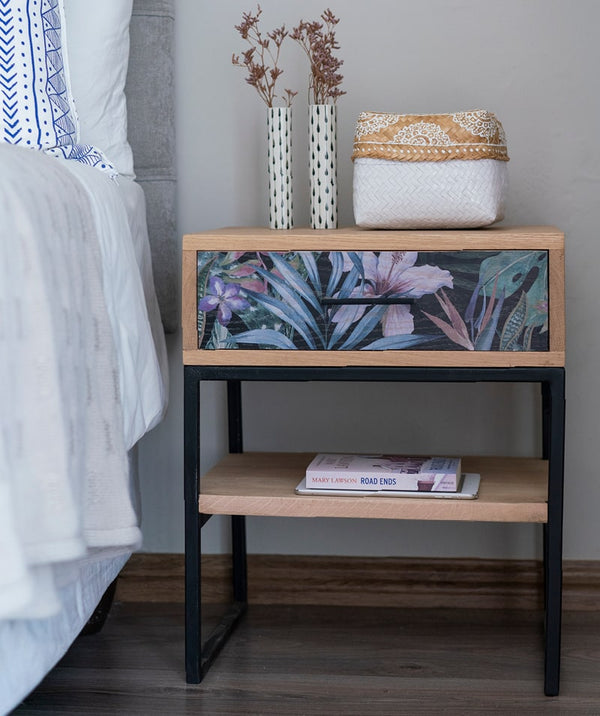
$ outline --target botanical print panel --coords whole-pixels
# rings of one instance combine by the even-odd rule
[[[417,252],[412,251],[246,252],[198,252],[198,319],[199,349],[374,350],[398,349],[427,350],[548,351],[548,255],[544,250],[516,250],[512,251],[475,251]]]

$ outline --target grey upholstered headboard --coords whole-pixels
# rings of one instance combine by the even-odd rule
[[[149,235],[152,251],[154,278],[165,332],[176,332],[179,321],[178,279],[179,255],[176,229],[174,83],[174,0],[134,0],[130,32],[130,57],[126,88],[128,111],[128,133],[133,152],[135,173],[146,194]]]

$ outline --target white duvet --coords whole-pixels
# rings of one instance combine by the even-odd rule
[[[118,184],[94,169],[6,144],[0,147],[0,619],[49,616],[59,611],[56,583],[66,564],[97,555],[114,555],[135,549],[142,538],[130,494],[127,450],[162,418],[166,403],[166,352],[152,281],[140,186],[122,178]]]

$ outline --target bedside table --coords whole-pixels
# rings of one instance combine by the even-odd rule
[[[200,681],[247,605],[245,515],[527,522],[543,524],[545,593],[545,694],[558,695],[560,667],[565,374],[564,235],[554,227],[513,227],[457,231],[272,230],[247,228],[223,229],[183,237],[183,324],[186,553],[186,678],[192,684]],[[312,454],[243,453],[241,383],[253,381],[300,381],[533,382],[541,384],[543,455],[538,458],[503,458],[463,457],[464,470],[482,474],[478,500],[432,500],[415,498],[299,496],[294,491]],[[232,516],[234,603],[216,630],[203,642],[200,626],[200,596],[201,528],[213,513]],[[204,380],[227,381],[229,428],[229,455],[199,479],[199,389]]]

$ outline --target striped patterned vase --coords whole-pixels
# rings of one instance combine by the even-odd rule
[[[291,107],[269,107],[267,120],[269,194],[269,228],[274,229],[290,229],[293,225],[292,177],[292,120]]]
[[[316,104],[309,106],[309,169],[310,191],[310,215],[311,229],[336,229],[338,224],[337,197],[337,106],[330,104]]]

